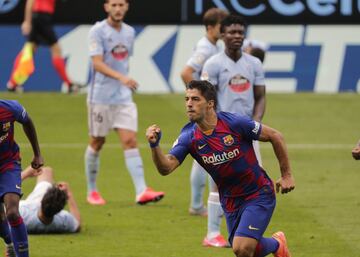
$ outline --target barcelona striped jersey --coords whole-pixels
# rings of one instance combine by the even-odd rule
[[[8,169],[11,168],[14,162],[20,160],[19,148],[14,139],[14,122],[26,123],[28,120],[28,115],[26,111],[23,106],[16,101],[12,100],[0,100],[0,172],[3,172]]]
[[[262,128],[261,124],[246,117],[224,112],[219,112],[217,124],[211,134],[205,134],[197,127],[196,123],[190,122],[184,127],[169,153],[177,158],[180,164],[189,153],[212,177],[218,187],[221,203],[225,211],[230,212],[239,209],[244,202],[257,198],[260,194],[260,190],[264,187],[273,189],[273,184],[271,180],[263,169],[258,163],[252,144],[252,140],[258,140]]]

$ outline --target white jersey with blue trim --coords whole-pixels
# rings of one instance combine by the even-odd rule
[[[106,20],[104,20],[96,23],[90,30],[89,35],[89,47],[90,57],[101,55],[105,64],[123,75],[127,76],[129,71],[129,56],[132,55],[135,36],[135,30],[130,26],[123,22],[119,31],[110,25]],[[98,104],[122,104],[132,102],[132,93],[131,89],[121,83],[120,81],[105,75],[92,69],[92,76],[88,96],[88,102]]]
[[[194,69],[193,77],[196,79],[200,79],[200,75],[203,67],[206,61],[212,56],[220,52],[222,48],[220,44],[214,44],[210,42],[208,38],[204,35],[198,42],[195,47],[192,55],[188,61],[187,61],[186,65],[189,66]]]
[[[201,79],[208,80],[213,84],[217,86],[218,107],[217,111],[224,111],[244,115],[252,119],[255,100],[254,99],[254,86],[265,86],[265,81],[263,68],[260,60],[248,54],[243,52],[240,59],[235,62],[224,53],[226,52],[222,52],[211,57],[205,64],[202,72]]]

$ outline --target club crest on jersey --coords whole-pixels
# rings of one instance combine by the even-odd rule
[[[248,79],[244,77],[239,74],[236,75],[230,79],[229,84],[230,87],[232,91],[240,93],[241,92],[243,92],[249,89],[250,87],[250,83]]]
[[[121,44],[120,44],[116,46],[112,49],[112,51],[111,52],[113,57],[117,60],[121,61],[122,60],[126,59],[128,56],[128,51],[126,47],[127,46],[125,46]]]
[[[3,132],[7,132],[10,128],[11,126],[10,122],[5,122],[7,123],[3,123],[2,130]]]
[[[226,146],[229,146],[233,144],[234,142],[234,138],[230,135],[226,135],[228,136],[223,137],[223,141]]]

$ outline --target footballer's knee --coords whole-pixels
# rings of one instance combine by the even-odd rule
[[[122,141],[123,149],[127,150],[128,149],[132,149],[137,147],[137,142],[136,137],[131,137],[127,138]]]
[[[233,251],[236,257],[253,257],[254,255],[254,249],[250,247],[238,245],[239,246],[233,247]]]
[[[102,147],[105,143],[105,138],[93,138],[90,143],[91,148],[95,151],[98,152],[102,149]]]
[[[236,235],[233,241],[233,246],[232,244],[233,251],[236,257],[253,257],[254,255],[257,243],[257,240],[253,239],[254,238],[238,237]]]
[[[19,210],[17,205],[13,203],[9,203],[11,204],[6,204],[6,216],[7,220],[11,223],[12,222],[16,222],[20,217],[20,215]]]

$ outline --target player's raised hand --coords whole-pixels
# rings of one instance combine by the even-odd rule
[[[57,186],[58,188],[66,193],[69,198],[71,195],[71,191],[68,183],[63,181],[59,182],[58,181]]]
[[[283,176],[278,180],[276,182],[276,191],[277,193],[281,192],[282,194],[287,193],[291,191],[295,188],[295,181],[292,175],[290,173],[289,175]]]
[[[147,128],[146,133],[146,137],[149,143],[150,143],[150,147],[154,147],[158,146],[159,142],[161,138],[161,131],[160,127],[155,124]]]

